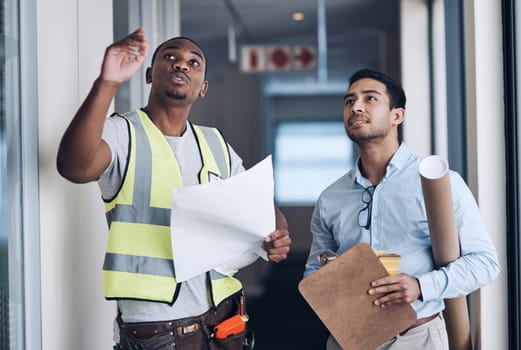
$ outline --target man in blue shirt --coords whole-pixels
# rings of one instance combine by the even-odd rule
[[[460,176],[454,172],[450,172],[450,177],[454,208],[461,251],[461,257],[444,267],[437,269],[434,264],[419,171],[420,158],[410,152],[406,145],[398,140],[398,127],[405,118],[405,94],[399,83],[383,73],[366,69],[354,73],[350,79],[348,90],[344,98],[344,122],[347,135],[358,145],[359,157],[355,167],[324,190],[318,199],[311,221],[313,239],[304,275],[308,275],[319,269],[319,255],[328,248],[340,255],[358,243],[368,243],[372,249],[402,255],[398,274],[378,279],[371,283],[369,294],[385,293],[373,303],[382,308],[391,307],[396,304],[409,303],[417,313],[417,322],[412,328],[382,345],[379,349],[448,349],[448,341],[443,318],[441,312],[444,308],[443,299],[464,296],[489,283],[496,278],[500,270],[496,252],[472,194]],[[331,336],[328,342],[328,349],[340,349],[335,340]]]

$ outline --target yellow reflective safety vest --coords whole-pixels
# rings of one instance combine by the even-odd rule
[[[127,169],[120,189],[113,199],[105,202],[106,215],[109,228],[109,236],[103,269],[103,283],[105,299],[133,299],[171,303],[175,301],[179,289],[176,281],[170,235],[170,219],[173,188],[183,186],[181,171],[174,154],[166,138],[142,110],[122,115],[116,114],[112,117],[122,117],[127,121],[130,139]],[[214,128],[193,125],[185,132],[194,132],[199,149],[203,165],[199,175],[199,183],[208,183],[211,177],[228,178],[231,171],[229,150],[221,133]],[[230,296],[242,290],[240,280],[211,271],[208,274],[210,281],[210,299],[214,306]]]

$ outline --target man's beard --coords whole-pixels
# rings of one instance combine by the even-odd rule
[[[179,93],[175,91],[167,91],[166,95],[171,98],[173,99],[182,100],[186,99],[187,95],[184,93]]]
[[[366,142],[369,142],[376,139],[382,138],[386,136],[385,132],[381,130],[371,130],[367,132],[361,133],[351,133],[346,130],[346,133],[349,138],[350,139],[354,142],[358,144]]]

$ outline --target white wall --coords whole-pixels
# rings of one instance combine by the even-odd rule
[[[115,314],[114,304],[103,299],[101,283],[101,270],[107,233],[103,207],[95,184],[75,185],[69,183],[58,175],[55,165],[56,153],[60,138],[98,73],[105,47],[112,42],[112,2],[100,0],[46,0],[37,2],[39,126],[40,216],[42,292],[42,346],[43,350],[88,349],[112,349],[112,320]]]
[[[428,14],[425,0],[401,0],[400,7],[400,36],[402,76],[401,81],[407,96],[405,120],[403,124],[403,138],[411,149],[420,156],[427,156],[431,154],[430,112],[429,57],[428,52]]]
[[[464,4],[465,10],[465,24],[467,95],[467,115],[469,184],[478,202],[497,249],[502,267],[502,272],[496,281],[472,296],[473,312],[471,322],[479,327],[473,329],[473,338],[478,349],[508,349],[507,300],[506,221],[505,178],[504,119],[502,46],[501,5],[499,1],[479,0],[466,0]]]

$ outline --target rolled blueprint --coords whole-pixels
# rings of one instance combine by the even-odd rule
[[[460,257],[460,249],[452,199],[448,163],[440,156],[430,156],[423,159],[420,164],[419,169],[426,210],[434,260],[437,267],[443,267]],[[472,350],[472,345],[470,335],[470,326],[466,296],[450,299],[445,299],[445,306],[444,315],[449,341],[449,350]]]

